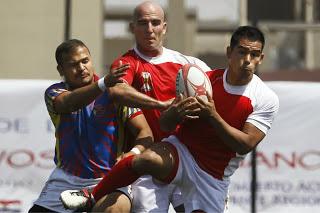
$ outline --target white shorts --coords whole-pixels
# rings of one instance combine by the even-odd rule
[[[170,143],[176,147],[178,154],[179,160],[179,164],[177,174],[171,183],[180,186],[180,187],[184,201],[185,212],[191,212],[194,210],[202,210],[206,212],[215,213],[220,213],[224,212],[225,207],[225,203],[227,196],[228,192],[229,180],[219,180],[213,177],[199,167],[197,163],[192,156],[186,146],[179,141],[174,135],[162,140]]]
[[[183,204],[183,200],[180,189],[176,185],[166,184],[161,183],[153,178],[149,175],[146,175],[139,178],[136,182],[132,184],[133,203],[132,208],[132,212],[137,213],[148,213],[146,212],[155,213],[163,213],[169,211],[169,204],[171,203],[174,208],[182,204]]]
[[[33,203],[35,204],[57,212],[73,212],[73,210],[69,210],[65,209],[62,203],[59,199],[60,195],[63,191],[72,189],[73,190],[77,190],[85,188],[92,188],[103,178],[91,179],[86,179],[75,176],[70,174],[59,168],[55,168],[51,174],[40,194],[38,199]],[[130,193],[129,187],[124,187],[119,189],[117,189],[129,197],[133,197]]]

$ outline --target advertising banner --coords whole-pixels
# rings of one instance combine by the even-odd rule
[[[267,84],[274,90],[279,97],[280,103],[280,109],[271,129],[266,137],[257,147],[257,197],[256,204],[257,212],[262,213],[282,213],[320,212],[320,133],[320,118],[319,114],[320,104],[320,83],[302,82],[268,82]],[[246,213],[250,212],[251,156],[248,155],[242,165],[232,177],[230,189],[230,202],[229,213]]]
[[[53,160],[55,142],[53,126],[45,107],[44,98],[44,91],[51,83],[50,81],[34,80],[0,80],[0,97],[1,101],[0,108],[0,212],[26,212],[31,207],[32,203],[38,196],[46,180],[54,166]]]

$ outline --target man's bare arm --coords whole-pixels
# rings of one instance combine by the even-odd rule
[[[126,106],[143,108],[148,109],[164,109],[168,107],[171,101],[160,101],[146,95],[138,91],[129,85],[125,83],[118,83],[113,87],[111,87],[107,89],[111,97],[118,103],[122,105],[126,105]]]

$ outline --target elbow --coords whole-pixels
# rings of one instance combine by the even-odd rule
[[[238,149],[237,154],[241,155],[245,155],[249,153],[251,150],[247,150],[249,149],[245,150],[239,150]]]
[[[251,152],[256,146],[246,145],[242,145],[242,146],[237,149],[239,150],[236,150],[237,153],[241,155],[245,155]]]

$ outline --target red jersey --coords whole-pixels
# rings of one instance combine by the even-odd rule
[[[204,62],[194,57],[182,55],[181,53],[169,49],[163,48],[163,52],[160,56],[154,57],[149,57],[145,56],[138,51],[136,48],[130,50],[122,56],[112,63],[112,67],[115,67],[119,65],[120,59],[124,65],[126,63],[130,64],[130,68],[127,70],[127,74],[122,78],[125,82],[132,86],[140,92],[160,101],[165,101],[169,99],[175,98],[176,94],[175,89],[175,82],[178,71],[181,66],[187,63],[195,63],[205,71],[211,70]],[[155,109],[150,109],[148,110],[142,110],[151,129],[154,135],[155,141],[161,141],[161,139],[170,135],[170,134],[160,130],[159,120],[161,112]]]
[[[277,95],[270,89],[255,75],[249,84],[242,86],[235,86],[229,85],[226,81],[226,76],[227,70],[214,70],[207,73],[212,85],[213,97],[216,109],[220,116],[230,125],[241,130],[246,122],[250,122],[266,134],[279,108],[279,101]],[[200,167],[202,169],[217,179],[228,179],[239,166],[240,161],[244,159],[245,155],[239,155],[230,148],[219,138],[214,129],[210,124],[202,120],[187,121],[181,125],[176,135],[182,143],[184,143]]]

